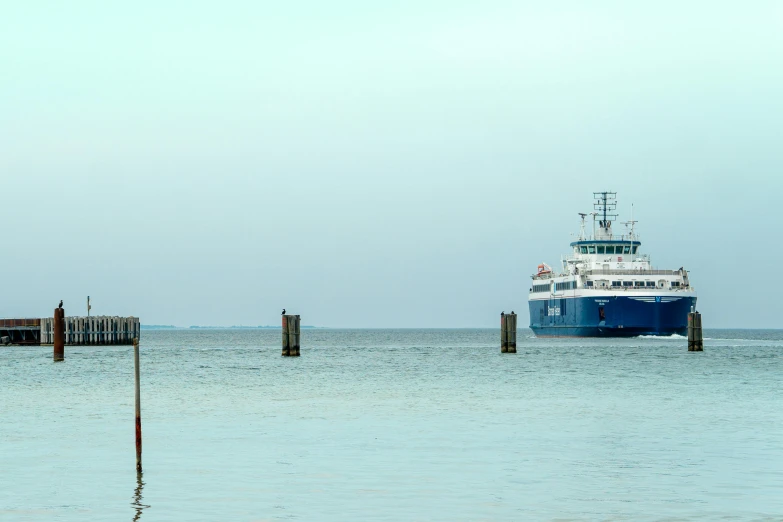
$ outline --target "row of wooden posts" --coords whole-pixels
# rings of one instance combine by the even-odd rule
[[[40,343],[46,345],[55,343],[55,324],[58,319],[58,314],[62,314],[64,342],[67,345],[128,345],[132,344],[133,339],[140,336],[140,318],[132,317],[100,316],[82,317],[64,317],[64,309],[57,308],[53,318],[42,318],[40,326]]]
[[[300,356],[300,315],[282,315],[282,356]],[[517,353],[517,315],[513,311],[509,314],[501,313],[500,329],[501,333],[501,353]],[[701,314],[694,311],[688,314],[688,351],[703,351],[703,340]]]
[[[41,319],[41,344],[55,344],[55,360],[62,360],[58,353],[63,353],[63,349],[57,350],[60,345],[86,345],[129,344],[139,337],[140,331],[139,319],[132,317],[64,317],[64,309],[58,307],[55,311],[53,319]],[[300,356],[301,320],[299,315],[282,315],[282,356]],[[501,353],[517,353],[517,314],[513,313],[507,314],[501,312]],[[703,351],[703,339],[701,314],[692,310],[688,315],[688,351]]]

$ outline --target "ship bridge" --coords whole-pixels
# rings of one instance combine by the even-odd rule
[[[642,242],[635,240],[621,240],[623,239],[613,240],[582,240],[573,242],[569,245],[574,249],[574,254],[619,255],[636,255]]]

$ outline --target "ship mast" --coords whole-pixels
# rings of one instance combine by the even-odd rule
[[[602,216],[602,218],[599,222],[600,235],[600,239],[611,239],[612,235],[611,227],[612,221],[617,218],[617,214],[614,213],[617,205],[616,200],[616,192],[606,192],[594,192],[594,200],[595,198],[594,208],[597,212],[592,214]],[[599,239],[596,235],[595,239]]]
[[[634,219],[633,210],[633,204],[632,207],[632,219],[622,224],[630,228],[629,239],[629,243],[632,253],[633,251],[633,243],[635,240],[635,225],[638,221]]]

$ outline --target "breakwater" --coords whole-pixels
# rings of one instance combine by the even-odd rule
[[[101,316],[75,317],[64,317],[65,345],[131,345],[134,337],[140,337],[140,319],[135,317]],[[0,319],[0,337],[8,337],[11,344],[38,345],[50,345],[54,343],[54,318],[18,319]]]

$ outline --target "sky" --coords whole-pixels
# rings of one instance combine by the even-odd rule
[[[578,229],[578,212],[591,212],[593,191],[616,190],[622,222],[634,214],[643,245],[657,269],[689,269],[706,327],[783,328],[774,285],[780,258],[783,114],[783,5],[779,2],[525,2],[521,1],[279,2],[237,1],[31,2],[5,4],[0,17],[0,246],[0,317],[47,317],[62,298],[68,315],[85,315],[86,295],[93,299],[93,314],[135,315],[145,324],[202,325],[276,325],[283,307],[309,325],[339,327],[497,327],[499,312],[515,310],[526,325],[529,278],[541,261],[556,265]]]

